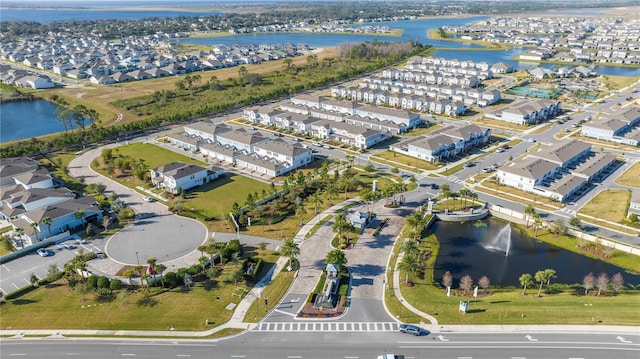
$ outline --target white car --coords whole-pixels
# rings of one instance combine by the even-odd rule
[[[43,257],[46,257],[51,255],[51,252],[48,250],[44,248],[39,248],[37,251],[38,254]]]

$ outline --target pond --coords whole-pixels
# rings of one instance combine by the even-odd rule
[[[610,277],[617,273],[622,273],[625,283],[640,285],[640,276],[627,273],[623,269],[607,263],[580,255],[546,243],[541,242],[520,233],[516,227],[511,228],[510,223],[490,218],[479,222],[445,222],[437,221],[430,227],[440,241],[440,251],[435,264],[435,280],[439,282],[446,271],[451,272],[455,282],[454,287],[457,287],[458,280],[466,274],[470,275],[475,283],[483,276],[488,276],[492,286],[520,286],[519,277],[526,272],[534,276],[537,271],[547,269],[554,269],[558,276],[551,282],[569,284],[582,283],[584,276],[591,272],[597,275],[604,272]]]

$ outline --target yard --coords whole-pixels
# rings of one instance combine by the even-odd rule
[[[627,170],[620,176],[616,179],[616,183],[622,185],[631,187],[640,188],[640,162],[636,162]]]
[[[417,172],[419,170],[434,170],[438,168],[438,166],[427,161],[418,159],[413,157],[392,151],[386,150],[387,151],[380,152],[370,157],[372,160],[381,162],[399,168],[397,169],[405,170],[413,172]]]
[[[608,189],[603,191],[602,191],[595,196],[578,211],[578,214],[581,214],[621,224],[626,216],[631,195],[629,190],[613,189]]]

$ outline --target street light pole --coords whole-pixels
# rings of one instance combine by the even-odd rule
[[[138,251],[136,251],[136,255],[137,263],[138,267],[140,265],[138,253]]]

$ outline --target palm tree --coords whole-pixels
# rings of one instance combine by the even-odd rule
[[[204,256],[199,257],[198,261],[200,264],[202,268],[202,272],[205,272],[206,266],[206,262],[207,262],[209,258],[208,257],[203,255]]]
[[[460,197],[459,193],[457,192],[450,192],[449,195],[449,197],[453,199],[454,209],[455,207],[455,203],[456,199]]]
[[[526,226],[529,227],[529,221],[532,216],[536,213],[534,207],[530,205],[529,205],[524,208],[524,213],[527,219],[526,222]]]
[[[329,182],[325,188],[325,193],[329,202],[329,205],[332,206],[333,204],[333,199],[335,199],[338,193],[337,189],[334,183],[333,182]]]
[[[537,296],[540,296],[542,288],[542,287],[547,281],[548,280],[546,271],[540,270],[542,271],[537,271],[535,274],[535,278],[536,282],[539,282],[540,284],[539,290]]]
[[[294,265],[294,259],[300,254],[300,250],[299,245],[295,243],[293,239],[286,239],[280,249],[280,253],[284,256],[289,257],[290,261],[290,265]]]
[[[415,212],[410,215],[405,220],[406,224],[413,228],[414,233],[417,234],[417,231],[419,227],[423,225],[423,220],[424,218],[422,212]]]
[[[323,201],[320,195],[320,193],[321,192],[317,191],[311,196],[311,200],[314,206],[314,212],[316,216],[318,213],[318,209],[319,205],[323,204]]]
[[[153,257],[149,258],[146,261],[151,271],[147,271],[150,272],[153,274],[154,284],[155,282],[156,268],[157,258]]]
[[[155,269],[154,276],[156,272],[158,274],[161,276],[161,282],[163,289],[164,287],[163,273],[167,268],[164,264],[160,263],[155,265]]]
[[[24,244],[22,236],[24,233],[24,229],[20,227],[15,227],[14,230],[15,236],[20,239],[21,246],[24,247]]]
[[[299,220],[299,226],[302,226],[306,217],[306,210],[304,206],[304,204],[299,204],[301,205],[297,206],[296,211],[295,213]]]
[[[128,269],[123,272],[123,275],[127,277],[129,282],[130,287],[132,284],[132,278],[135,272],[133,271],[135,270]]]
[[[75,218],[81,220],[81,224],[84,225],[84,221],[85,211],[81,210],[79,210],[74,213]]]
[[[534,231],[534,237],[537,237],[537,232],[542,226],[543,221],[540,215],[541,214],[535,213],[533,215],[534,223],[533,221]]]
[[[527,273],[520,275],[519,280],[520,284],[523,286],[523,290],[522,294],[525,295],[526,295],[526,288],[529,286],[534,284],[532,276],[528,273]]]
[[[328,251],[326,258],[325,257],[325,262],[329,264],[334,264],[339,266],[343,266],[347,264],[347,259],[343,251],[339,249],[335,249],[329,252]]]
[[[32,227],[33,228],[36,240],[36,242],[39,242],[38,233],[38,223],[36,222],[32,222],[31,224],[30,222],[30,227]]]
[[[411,255],[407,255],[406,252],[402,259],[398,264],[398,270],[405,273],[405,283],[409,284],[409,274],[415,275],[415,274],[419,268],[419,261],[417,256]]]
[[[41,223],[47,226],[48,228],[49,237],[51,236],[51,232],[52,218],[48,216],[46,216],[42,218]]]
[[[402,247],[405,256],[413,256],[418,257],[420,250],[418,244],[415,240],[407,240],[403,242]]]
[[[465,210],[467,206],[466,205],[468,195],[469,197],[470,191],[471,190],[464,188],[458,192],[460,195],[462,200],[463,198],[464,200],[463,210],[464,208]]]

